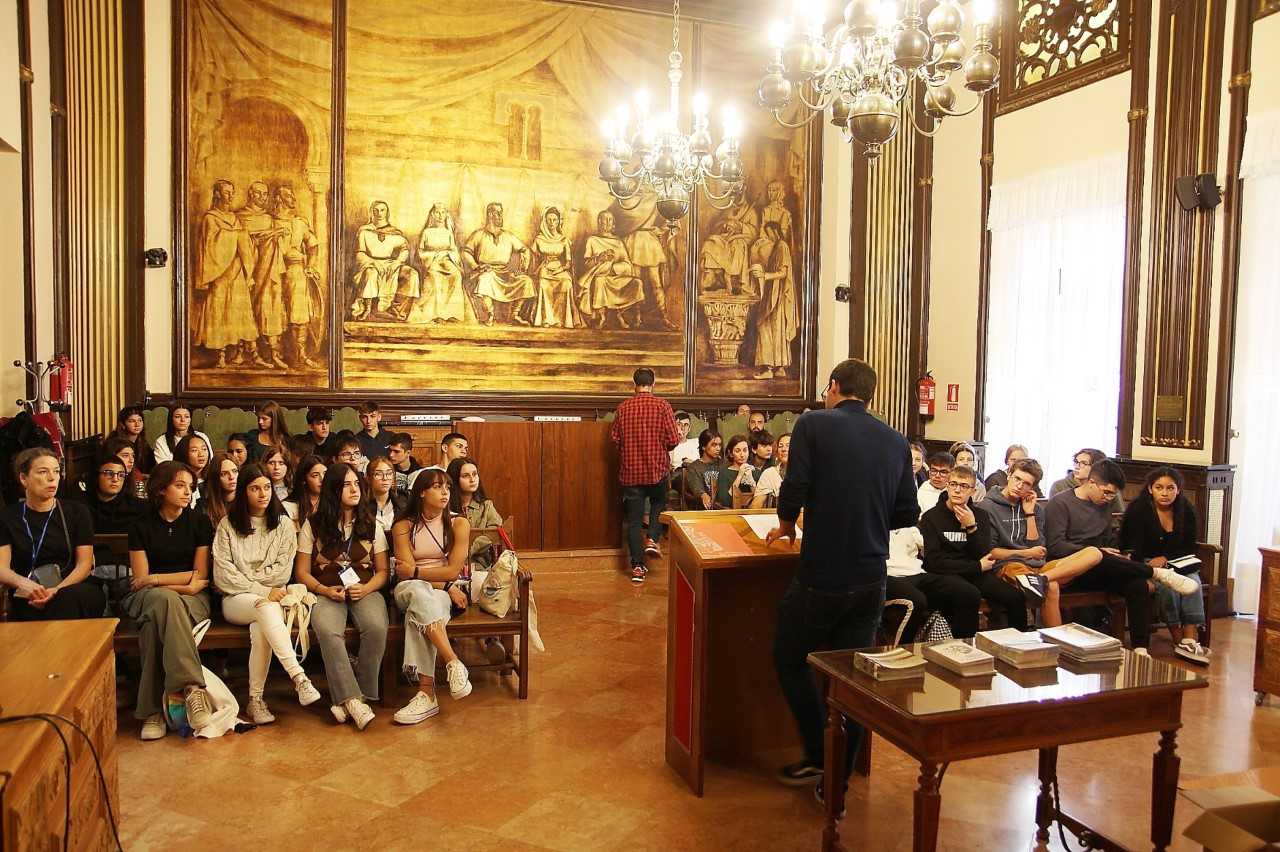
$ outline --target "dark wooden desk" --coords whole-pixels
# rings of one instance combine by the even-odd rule
[[[1153,758],[1152,843],[1157,852],[1170,844],[1180,759],[1175,750],[1184,690],[1209,686],[1206,678],[1126,650],[1123,662],[1103,668],[1061,664],[1056,671],[1028,672],[1000,666],[995,676],[961,678],[929,662],[925,677],[900,683],[880,683],[853,669],[853,650],[812,653],[808,661],[827,681],[828,722],[825,749],[824,791],[844,790],[844,761],[833,756],[845,754],[845,716],[885,738],[920,762],[918,789],[914,795],[913,848],[917,852],[936,850],[943,774],[951,761],[1038,749],[1041,787],[1036,808],[1037,840],[1048,841],[1050,825],[1056,821],[1096,849],[1117,850],[1123,848],[1055,807],[1057,750],[1062,745],[1159,731],[1159,747]],[[838,835],[842,795],[826,795],[827,809],[822,849],[843,849]]]
[[[670,567],[667,660],[666,762],[681,776],[696,795],[703,795],[704,763],[708,759],[737,762],[763,751],[798,745],[799,736],[774,675],[772,645],[776,629],[776,609],[799,561],[799,545],[778,544],[768,549],[750,530],[742,514],[773,514],[773,510],[666,512],[662,516],[670,531]],[[711,557],[699,553],[689,535],[699,524],[728,522],[749,549],[748,555]]]

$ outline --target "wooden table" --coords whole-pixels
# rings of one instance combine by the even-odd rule
[[[116,685],[112,638],[117,622],[115,618],[66,621],[0,623],[0,715],[7,717],[40,713],[57,714],[72,720],[87,733],[98,755],[117,821],[120,817],[116,747]],[[65,762],[62,743],[49,725],[39,720],[0,725],[0,805],[0,850],[62,849],[66,814]],[[107,849],[115,847],[95,763],[87,743],[71,726],[58,722],[69,743],[72,763],[70,849]]]
[[[743,514],[775,514],[772,510],[734,511],[665,512],[661,519],[668,525],[671,575],[669,589],[665,757],[667,762],[699,797],[703,792],[705,760],[740,762],[762,752],[798,745],[800,738],[774,674],[772,646],[776,629],[776,608],[799,563],[799,545],[776,544],[770,549],[750,531]],[[698,546],[699,527],[728,524],[747,552],[737,555],[716,554]]]
[[[1122,847],[1055,807],[1057,751],[1063,745],[1145,733],[1161,733],[1153,764],[1151,835],[1154,850],[1163,850],[1170,844],[1180,759],[1175,750],[1184,690],[1209,686],[1205,677],[1126,650],[1124,660],[1106,667],[1060,664],[1056,670],[1022,671],[1000,664],[994,676],[961,678],[929,662],[924,678],[896,683],[878,682],[853,669],[853,650],[812,653],[808,662],[827,679],[828,724],[826,733],[824,791],[844,790],[844,760],[846,716],[891,742],[920,762],[919,784],[914,797],[913,850],[936,850],[943,774],[951,761],[1038,749],[1041,786],[1036,808],[1037,840],[1048,841],[1050,824],[1058,822],[1094,849],[1118,850]],[[823,850],[841,849],[838,820],[844,797],[828,793]]]

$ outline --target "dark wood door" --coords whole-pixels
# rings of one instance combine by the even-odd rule
[[[618,547],[621,539],[622,512],[616,448],[610,439],[608,423],[595,421],[542,423],[542,528],[543,550],[555,550]]]
[[[470,454],[476,461],[480,471],[482,487],[503,517],[515,514],[514,544],[518,550],[530,551],[546,549],[543,541],[542,424],[531,422],[469,422],[460,430],[467,436]]]

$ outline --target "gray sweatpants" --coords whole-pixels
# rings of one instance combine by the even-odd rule
[[[122,602],[125,612],[137,623],[141,653],[141,670],[135,717],[143,720],[163,711],[165,694],[193,685],[203,687],[204,683],[201,660],[192,634],[193,625],[209,617],[210,611],[209,593],[205,591],[195,595],[183,595],[163,587],[153,587],[130,593]]]
[[[311,626],[318,638],[332,704],[339,705],[350,699],[377,699],[379,695],[379,675],[387,638],[388,618],[385,600],[380,592],[373,592],[350,605],[319,596],[311,614]],[[352,666],[344,639],[348,612],[359,633],[360,640],[356,667]]]

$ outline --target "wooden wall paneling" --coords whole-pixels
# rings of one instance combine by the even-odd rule
[[[1269,15],[1280,11],[1280,0],[1256,0],[1256,8],[1253,14],[1254,20],[1260,19]]]
[[[925,373],[929,338],[929,298],[931,275],[931,228],[933,173],[933,138],[922,137],[917,140],[914,181],[916,188],[914,193],[911,292],[909,315],[913,326],[908,343],[908,364],[907,435],[922,436],[924,432],[924,423],[918,412],[915,396],[915,381]]]
[[[852,159],[851,179],[850,256],[850,288],[849,357],[866,360],[867,304],[867,259],[869,238],[867,220],[870,169],[866,158],[854,150],[850,143],[849,155]]]
[[[543,550],[542,515],[543,511],[542,486],[542,423],[466,422],[465,434],[468,438],[471,456],[477,460],[484,489],[503,517],[515,514],[514,542],[518,550]]]
[[[985,386],[988,338],[991,260],[991,236],[988,226],[994,159],[994,122],[997,112],[998,95],[993,94],[984,101],[982,112],[982,133],[980,163],[980,222],[979,245],[980,249],[977,328],[976,333],[975,400],[973,438],[979,442],[985,440]]]
[[[185,258],[189,236],[186,214],[187,210],[186,195],[187,153],[185,141],[188,137],[188,105],[186,71],[188,65],[187,34],[188,19],[185,0],[172,0],[170,10],[172,25],[171,95],[173,102],[171,134],[172,192],[172,216],[171,221],[172,245],[174,343],[172,348],[171,377],[175,397],[188,386],[188,348],[184,343],[188,338],[189,316]],[[243,399],[226,401],[231,405],[243,405]],[[276,398],[284,404],[289,402]]]
[[[542,456],[541,476],[542,488],[542,538],[544,550],[552,551],[621,546],[622,510],[617,453],[609,434],[610,424],[602,422],[546,422],[541,424]]]
[[[1251,80],[1252,0],[1236,0],[1234,7],[1231,70],[1228,88],[1230,95],[1229,135],[1225,160],[1223,230],[1223,261],[1219,323],[1218,354],[1212,458],[1215,463],[1225,463],[1229,460],[1232,384],[1234,361],[1240,251],[1240,234],[1244,185],[1239,173],[1243,149]]]
[[[1218,125],[1226,0],[1205,0],[1199,3],[1165,0],[1160,7],[1160,38],[1157,54],[1156,138],[1153,171],[1153,245],[1149,277],[1141,428],[1143,445],[1201,449],[1205,442],[1207,366],[1210,343],[1208,339],[1215,216],[1210,211],[1183,211],[1172,190],[1176,177],[1217,171]]]
[[[453,426],[433,426],[429,427],[392,425],[387,427],[390,431],[406,433],[412,436],[413,442],[412,457],[425,466],[430,466],[438,463],[440,456],[440,443],[444,436],[453,430]]]
[[[121,338],[129,343],[123,347],[122,403],[141,400],[145,391],[145,268],[142,257],[145,247],[145,58],[143,50],[121,50],[123,143],[122,155],[124,216],[122,235],[123,270]],[[121,32],[123,45],[145,45],[145,17],[142,3],[126,2],[121,7]],[[104,423],[104,430],[114,426],[114,415]]]
[[[52,244],[53,324],[55,352],[67,352],[70,335],[68,327],[68,277],[70,246],[70,232],[68,208],[69,179],[68,158],[66,60],[66,43],[67,31],[63,3],[57,0],[48,3],[49,25],[51,165],[52,178],[51,195],[53,211]],[[37,353],[37,357],[44,357],[52,353]]]
[[[20,91],[19,100],[22,153],[21,176],[23,200],[22,219],[24,318],[24,361],[33,362],[38,356],[35,350],[37,329],[36,318],[34,186],[34,158],[32,85],[34,81],[31,53],[29,0],[17,0]],[[28,375],[26,381],[26,391],[28,398],[36,394],[34,378]]]

